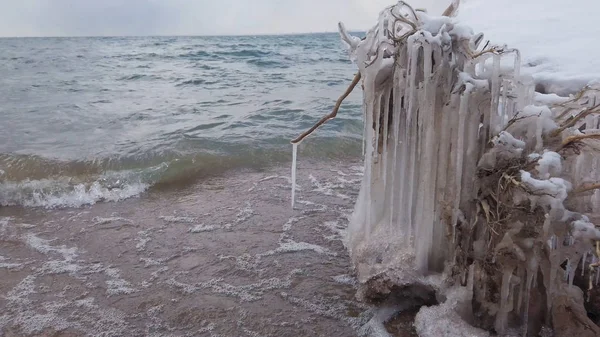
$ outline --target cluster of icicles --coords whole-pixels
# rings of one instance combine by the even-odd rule
[[[593,189],[576,197],[572,195],[573,189],[595,180],[600,164],[596,150],[589,146],[578,147],[578,155],[564,159],[555,145],[566,144],[569,138],[600,133],[598,114],[588,113],[584,118],[575,118],[578,114],[595,109],[599,90],[593,87],[577,96],[569,98],[535,93],[532,78],[520,74],[520,56],[517,50],[481,47],[483,36],[447,17],[432,17],[401,2],[382,11],[378,23],[363,40],[349,35],[340,23],[340,33],[361,73],[364,93],[364,179],[349,228],[348,246],[361,280],[408,260],[421,275],[448,271],[456,261],[457,245],[468,250],[474,261],[463,269],[474,282],[472,294],[495,318],[495,330],[501,334],[506,328],[509,314],[517,315],[527,323],[530,291],[542,283],[546,290],[547,311],[551,310],[553,297],[567,284],[572,283],[579,262],[583,270],[599,261],[594,248],[595,240],[600,240],[600,232],[584,213],[600,212],[600,192]],[[482,170],[491,171],[513,160],[527,161],[527,166],[515,177],[510,177],[519,188],[514,188],[513,207],[525,205],[532,211],[542,209],[546,217],[533,236],[522,232],[528,222],[510,220],[501,236],[495,238],[482,214],[482,204],[477,202],[485,188],[477,175]],[[488,301],[486,276],[482,266],[484,257],[490,250],[501,269],[500,301],[496,304]],[[292,179],[294,187],[297,144],[294,144]],[[594,273],[594,277],[597,284],[600,273]]]

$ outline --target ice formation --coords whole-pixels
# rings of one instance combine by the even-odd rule
[[[456,287],[470,287],[462,299],[473,303],[459,313],[465,320],[477,316],[477,327],[503,334],[510,328],[520,328],[524,336],[532,333],[527,325],[533,321],[532,295],[546,308],[536,311],[536,319],[552,325],[561,295],[571,285],[578,265],[586,267],[588,254],[597,262],[593,245],[600,237],[600,232],[590,220],[600,209],[600,194],[596,176],[599,168],[600,130],[600,86],[592,84],[570,98],[536,93],[533,79],[520,73],[521,58],[518,50],[483,43],[483,37],[448,16],[431,16],[401,1],[381,11],[378,23],[362,40],[347,33],[340,23],[340,34],[361,74],[364,99],[364,179],[349,227],[349,250],[361,282],[367,284],[372,278],[410,268],[421,277],[437,274]]]

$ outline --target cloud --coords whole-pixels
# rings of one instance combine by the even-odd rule
[[[387,0],[197,0],[0,0],[0,36],[85,36],[108,35],[213,35],[246,34],[272,34],[335,31],[338,21],[343,21],[350,29],[367,29],[375,23],[380,10],[395,2]],[[451,0],[422,0],[413,2],[415,7],[429,7],[434,12],[438,12]]]

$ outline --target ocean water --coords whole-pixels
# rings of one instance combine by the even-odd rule
[[[312,34],[287,36],[205,37],[162,37],[34,38],[0,39],[0,206],[77,207],[102,201],[117,201],[136,196],[150,189],[177,188],[232,169],[262,168],[288,163],[291,159],[290,140],[311,126],[325,114],[330,112],[336,100],[350,82],[356,70],[337,34]],[[299,158],[338,159],[360,156],[362,125],[360,89],[355,91],[345,102],[337,118],[321,128],[300,147]]]

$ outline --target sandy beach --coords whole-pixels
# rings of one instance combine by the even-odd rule
[[[116,203],[108,202],[77,209],[38,209],[14,207],[0,207],[0,301],[0,331],[7,336],[355,336],[359,327],[368,321],[374,312],[372,308],[355,300],[355,281],[343,240],[347,223],[359,187],[362,171],[361,163],[315,163],[301,161],[299,165],[296,209],[291,210],[289,168],[282,167],[256,171],[237,171],[210,178],[184,189],[152,190],[138,197]]]

